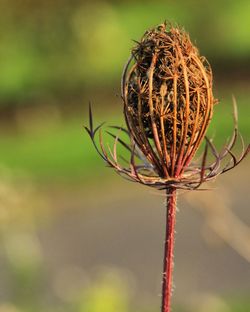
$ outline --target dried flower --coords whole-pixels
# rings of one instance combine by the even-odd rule
[[[113,150],[105,148],[103,143],[101,125],[94,129],[91,108],[89,108],[89,128],[85,127],[90,136],[97,151],[104,160],[119,173],[128,177],[132,180],[153,187],[166,190],[167,200],[166,230],[162,292],[162,312],[169,312],[170,308],[173,262],[174,232],[176,205],[176,189],[198,189],[203,182],[208,181],[233,168],[241,162],[249,151],[250,147],[245,148],[242,139],[242,153],[238,159],[232,151],[239,135],[237,124],[237,109],[235,99],[233,99],[234,109],[234,131],[231,139],[219,153],[211,141],[205,135],[213,112],[213,106],[217,101],[213,98],[212,87],[212,73],[210,65],[191,42],[187,33],[183,29],[164,24],[146,32],[139,43],[137,42],[125,67],[122,78],[122,97],[124,104],[124,112],[127,128],[113,127],[127,134],[129,139],[129,143],[125,142],[119,136],[107,131],[114,139]],[[127,162],[128,166],[122,166],[117,153],[117,146],[118,142],[130,152],[130,158]],[[206,142],[200,165],[193,161],[196,152],[205,136]],[[207,164],[207,156],[209,148],[215,160],[211,164]],[[99,147],[95,140],[95,134],[99,132]],[[223,160],[227,160],[225,165]]]
[[[198,50],[191,42],[189,36],[184,30],[170,26],[165,23],[153,29],[147,31],[132,51],[131,57],[125,67],[122,78],[122,98],[124,102],[124,112],[127,128],[113,127],[127,133],[131,144],[126,143],[122,139],[107,131],[115,140],[113,151],[105,149],[102,139],[101,127],[93,128],[92,114],[90,109],[90,128],[85,127],[94,143],[95,147],[104,160],[119,173],[127,176],[131,179],[140,183],[160,189],[166,189],[170,187],[181,189],[197,189],[203,182],[208,181],[238,165],[249,151],[249,145],[246,150],[243,143],[243,150],[240,157],[236,158],[232,151],[238,137],[237,116],[236,104],[234,99],[234,112],[235,128],[231,139],[221,152],[217,151],[211,140],[206,137],[206,144],[201,163],[191,162],[204,137],[213,112],[213,106],[217,101],[213,98],[212,89],[212,70],[206,58],[200,55]],[[120,164],[116,150],[118,142],[131,152],[129,166],[125,167]],[[209,147],[214,158],[214,162],[207,166],[207,154]],[[95,141],[95,136],[99,129],[100,150]],[[221,161],[229,156],[230,158],[225,166],[221,168]]]

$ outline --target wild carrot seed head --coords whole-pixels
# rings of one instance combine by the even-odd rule
[[[106,163],[120,174],[136,182],[159,189],[170,189],[170,188],[191,190],[199,188],[205,181],[209,181],[237,166],[247,155],[250,150],[250,144],[245,148],[242,139],[242,154],[237,158],[233,150],[239,136],[237,121],[237,108],[235,99],[233,99],[234,109],[234,128],[232,137],[225,145],[221,151],[217,151],[211,140],[205,137],[206,144],[200,164],[192,160],[204,137],[213,112],[213,106],[215,102],[212,92],[212,71],[206,59],[199,54],[198,50],[191,42],[188,34],[180,28],[170,26],[165,23],[157,27],[147,31],[134,48],[122,74],[122,96],[124,103],[124,112],[127,128],[112,126],[112,130],[118,130],[118,134],[106,131],[114,140],[113,148],[106,145],[103,139],[102,124],[94,128],[91,107],[89,105],[89,127],[85,127],[98,153]],[[121,155],[117,149],[118,143],[129,152],[128,157]],[[209,149],[213,160],[210,164],[206,161]],[[120,137],[121,132],[127,136],[128,142]],[[99,132],[99,142],[95,138]]]
[[[144,154],[158,170],[158,174],[163,177],[179,177],[190,162],[201,143],[212,115],[214,101],[212,91],[212,71],[206,59],[199,55],[199,51],[191,42],[188,34],[182,29],[163,24],[153,29],[147,31],[134,48],[123,78],[123,89],[124,111],[128,128],[135,142]]]

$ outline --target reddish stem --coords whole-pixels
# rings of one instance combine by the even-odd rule
[[[170,312],[170,304],[172,288],[172,283],[173,261],[174,235],[175,224],[176,208],[176,188],[169,188],[166,193],[167,195],[167,201],[166,206],[167,210],[166,217],[166,231],[164,251],[163,273],[162,292],[162,305],[161,312]]]

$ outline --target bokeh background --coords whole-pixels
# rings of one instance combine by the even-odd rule
[[[233,125],[232,114],[232,94],[236,96],[239,112],[239,127],[245,141],[249,141],[250,57],[250,0],[197,1],[193,0],[138,1],[30,0],[0,0],[0,231],[0,312],[159,312],[164,229],[164,197],[159,193],[123,180],[105,166],[94,150],[83,128],[88,122],[88,101],[92,103],[96,122],[106,121],[110,124],[124,125],[119,86],[122,69],[133,43],[132,39],[138,40],[147,28],[168,20],[184,26],[213,67],[215,94],[219,100],[209,132],[218,147],[230,136]],[[208,186],[210,190],[206,192],[180,192],[178,206],[174,281],[173,312],[250,312],[250,259],[249,160],[245,160],[239,167]]]

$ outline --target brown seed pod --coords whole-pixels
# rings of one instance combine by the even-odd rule
[[[128,128],[134,140],[148,160],[154,165],[158,172],[159,176],[175,178],[181,175],[190,162],[203,139],[212,115],[214,101],[212,91],[212,71],[206,59],[199,55],[199,51],[192,43],[187,33],[183,30],[162,24],[156,28],[146,32],[132,51],[132,55],[125,69],[122,85],[122,94],[124,102],[124,111]]]
[[[192,160],[204,137],[212,115],[215,102],[212,92],[212,71],[205,57],[201,56],[196,48],[191,42],[189,36],[184,30],[165,23],[146,32],[140,41],[136,44],[126,65],[122,77],[122,96],[124,103],[124,114],[127,125],[127,129],[120,127],[110,127],[114,130],[119,130],[117,135],[109,131],[105,131],[114,139],[113,149],[104,145],[102,131],[102,124],[94,128],[91,107],[89,107],[89,127],[85,127],[93,142],[94,146],[99,154],[109,166],[114,168],[117,172],[133,181],[159,189],[198,189],[203,182],[211,180],[237,166],[246,156],[250,149],[249,145],[245,148],[242,139],[242,154],[238,157],[234,156],[233,149],[239,136],[237,121],[237,108],[235,99],[233,99],[234,109],[234,130],[231,138],[221,151],[217,151],[211,140],[205,137],[206,144],[200,164]],[[129,152],[129,156],[126,160],[117,150],[118,143]],[[207,155],[209,151],[214,160],[209,165],[207,161]],[[127,135],[128,141],[119,136],[121,133]],[[96,133],[99,133],[99,145],[96,139]]]
[[[113,149],[104,145],[101,125],[94,129],[91,108],[89,106],[89,127],[85,127],[92,140],[97,151],[107,164],[119,173],[133,181],[165,191],[167,196],[166,233],[164,251],[164,261],[162,289],[162,299],[161,312],[170,312],[172,284],[174,234],[175,232],[176,194],[177,189],[193,190],[199,188],[203,182],[211,180],[237,166],[246,156],[250,149],[249,144],[245,150],[243,139],[242,142],[242,152],[239,158],[234,155],[233,150],[239,134],[237,123],[237,108],[235,99],[233,99],[235,124],[232,138],[219,153],[208,137],[200,165],[192,160],[204,137],[213,112],[214,101],[212,91],[212,71],[206,59],[200,55],[197,49],[191,42],[188,35],[184,30],[170,26],[165,23],[145,33],[140,42],[137,43],[125,68],[122,78],[122,96],[124,103],[124,114],[127,125],[127,129],[120,127],[110,127],[119,131],[116,136],[111,131],[106,131],[114,140]],[[118,143],[130,153],[127,159],[125,154],[119,156]],[[207,164],[207,156],[209,148],[214,159],[211,164]],[[129,142],[120,137],[121,132],[126,134]],[[99,131],[99,145],[94,138]]]

